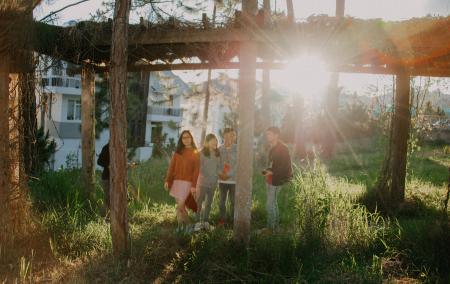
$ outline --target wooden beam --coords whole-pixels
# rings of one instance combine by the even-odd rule
[[[410,109],[410,75],[405,71],[399,71],[396,76],[396,88],[394,104],[395,106],[394,113],[392,118],[393,122],[391,152],[391,167],[392,172],[391,177],[392,179],[390,196],[392,204],[395,208],[404,200],[405,194],[406,163],[407,161],[407,152],[411,118]]]
[[[87,197],[92,198],[95,192],[95,166],[94,162],[95,156],[95,73],[92,67],[84,63],[82,70],[81,82],[82,86],[81,102],[82,104],[82,119],[81,123],[82,137],[82,173],[84,185]]]
[[[220,69],[228,70],[229,69],[240,69],[240,62],[221,62],[219,63],[188,63],[166,64],[154,64],[128,65],[128,72],[148,71],[147,72],[174,70],[197,70]],[[349,64],[347,65],[330,66],[328,71],[333,72],[363,74],[393,75],[398,72],[398,68],[379,66],[381,65],[368,65],[364,66],[360,65]],[[449,77],[450,77],[450,65],[446,69],[444,66],[434,67],[430,67],[410,68],[406,69],[411,76]],[[284,69],[289,64],[286,62],[256,62],[256,69]],[[104,72],[108,72],[109,67],[105,66],[98,66],[94,69],[99,73]],[[81,72],[81,68],[79,69],[74,69],[73,72],[80,74]]]
[[[234,224],[234,238],[238,241],[248,244],[250,236],[252,197],[253,159],[254,120],[255,108],[256,74],[256,57],[257,47],[255,42],[241,42],[240,51],[240,57],[241,63],[239,75],[238,120],[238,156],[237,165],[235,201]],[[244,24],[250,27],[254,26],[251,15],[255,15],[257,8],[257,0],[243,0],[242,5]]]
[[[226,42],[233,42],[248,41],[252,40],[253,36],[244,32],[239,29],[205,29],[200,30],[180,31],[148,31],[144,33],[139,33],[129,38],[129,45],[151,45],[174,44],[180,43],[185,44],[203,43]],[[111,44],[106,37],[104,38],[97,38],[94,45],[103,46],[108,46]]]
[[[111,219],[111,230],[112,236],[113,252],[116,258],[129,255],[129,248],[127,200],[127,119],[126,115],[127,111],[127,94],[128,90],[127,79],[127,66],[128,28],[130,5],[130,0],[115,0],[115,6],[112,36],[111,63],[110,78],[111,100],[110,135],[110,165]]]

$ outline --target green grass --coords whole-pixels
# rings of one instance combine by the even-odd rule
[[[321,164],[319,160],[300,164],[293,182],[283,188],[279,197],[281,224],[279,232],[271,235],[259,234],[257,229],[264,228],[266,220],[265,204],[266,200],[264,179],[256,173],[253,181],[252,240],[247,248],[234,242],[231,228],[218,229],[189,236],[178,236],[173,233],[176,226],[173,200],[163,188],[163,180],[167,166],[166,160],[152,160],[130,169],[129,181],[132,192],[129,203],[131,254],[129,265],[119,265],[113,262],[108,223],[96,213],[102,205],[100,188],[93,202],[85,202],[80,198],[79,171],[48,173],[32,183],[31,196],[44,226],[50,234],[55,255],[62,260],[77,263],[76,274],[71,276],[75,282],[146,283],[154,281],[165,282],[293,282],[376,283],[391,279],[414,279],[426,282],[449,282],[450,233],[448,227],[441,222],[442,199],[446,189],[444,184],[450,159],[443,146],[426,147],[412,156],[409,161],[407,189],[407,203],[397,218],[383,216],[377,212],[369,212],[358,200],[374,182],[382,160],[381,147],[354,146],[353,153],[342,149],[334,159]],[[211,220],[218,220],[217,191],[211,214]]]

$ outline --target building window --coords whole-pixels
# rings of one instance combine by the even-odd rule
[[[62,78],[61,78],[53,77],[55,78],[51,78],[51,82],[52,84],[50,85],[55,86],[63,86],[63,82]]]
[[[159,143],[162,137],[162,122],[152,122],[151,125],[151,143]],[[164,142],[163,140],[162,142]]]
[[[52,69],[52,73],[53,75],[62,76],[62,66],[54,66]]]
[[[68,100],[67,116],[67,120],[81,120],[81,100],[71,99]]]
[[[42,78],[42,87],[50,86],[49,85],[49,79],[47,78]]]
[[[76,79],[67,78],[65,81],[65,87],[76,88],[80,88],[80,80]]]
[[[169,99],[168,104],[169,107],[173,107],[174,105],[174,96],[173,95],[169,95]]]

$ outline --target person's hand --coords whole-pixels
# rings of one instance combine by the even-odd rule
[[[165,182],[164,185],[165,190],[168,191],[169,190],[169,186],[168,182]]]
[[[196,188],[195,187],[191,187],[191,192],[195,199],[196,199],[196,193],[197,195]]]
[[[220,179],[220,180],[225,181],[230,178],[229,177],[229,176],[224,173],[219,173],[218,175]]]

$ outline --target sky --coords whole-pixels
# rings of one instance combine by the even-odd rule
[[[346,0],[345,15],[360,18],[381,18],[387,20],[402,20],[414,17],[419,17],[429,15],[437,15],[446,16],[450,14],[450,0]],[[335,0],[294,0],[295,17],[299,20],[305,19],[309,16],[315,14],[323,14],[334,15],[335,11]],[[101,7],[103,0],[90,0],[86,2],[70,8],[60,13],[57,23],[62,24],[70,20],[81,20],[89,19],[91,14]],[[35,14],[36,18],[38,19],[52,11],[54,11],[69,4],[77,2],[79,0],[47,0],[36,9]],[[285,8],[285,0],[272,0],[272,8],[282,12]],[[135,12],[132,16],[135,20],[137,16]],[[258,1],[262,4],[262,0]]]

